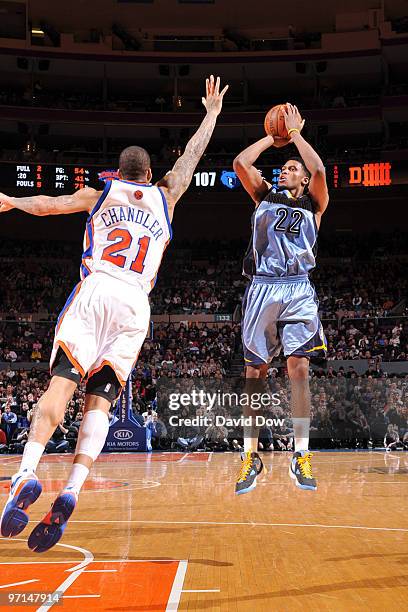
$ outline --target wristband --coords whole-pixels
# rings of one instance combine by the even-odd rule
[[[290,136],[292,132],[296,132],[300,133],[300,130],[297,128],[292,128],[288,130],[288,136]]]

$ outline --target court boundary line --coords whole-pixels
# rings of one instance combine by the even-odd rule
[[[121,559],[112,559],[108,560],[102,559],[103,560],[94,559],[91,564],[98,563],[168,563],[178,563],[182,560],[176,559],[128,559],[125,558]],[[73,564],[77,563],[77,560],[68,560],[66,561],[16,561],[0,562],[0,565],[28,565],[51,564]],[[0,538],[9,541],[18,541],[14,538],[12,539],[6,538]],[[83,570],[87,573],[94,570]],[[70,568],[64,571],[70,571]],[[101,571],[108,571],[106,570],[98,570]]]
[[[228,522],[206,521],[175,521],[153,520],[71,520],[70,523],[97,524],[121,523],[142,524],[195,525],[236,526],[261,527],[286,527],[309,528],[336,529],[369,530],[367,531],[383,531],[408,533],[408,528],[377,527],[349,525],[330,525],[326,524],[280,523],[252,522]]]
[[[187,570],[188,564],[188,560],[179,560],[178,566],[171,590],[168,599],[165,612],[177,612],[181,597],[185,578]]]
[[[133,481],[127,479],[125,480],[116,480],[121,486],[112,487],[104,489],[102,488],[95,489],[87,488],[83,488],[81,492],[82,494],[87,493],[101,493],[99,492],[107,493],[120,491],[124,490],[128,491],[133,490],[143,490],[152,489],[160,487],[162,483],[156,480],[147,480],[143,485],[143,479],[137,479]],[[54,490],[44,490],[44,494],[53,494],[59,490],[59,489]],[[0,495],[8,495],[10,491],[4,490],[0,490]],[[39,478],[39,479],[42,484],[54,479],[43,479]],[[11,476],[10,479],[2,482],[8,483],[11,482]],[[61,479],[55,479],[65,481],[62,477]],[[111,482],[115,482],[113,478]]]
[[[184,589],[180,592],[185,593],[210,593],[221,592],[221,589],[217,588],[218,589]]]
[[[82,595],[64,595],[61,600],[68,599],[87,598],[99,598],[102,596],[99,594],[84,594]]]
[[[176,563],[178,564],[175,576],[166,607],[166,612],[177,612],[181,596],[188,565],[188,560],[172,559],[168,559],[132,559],[96,560],[94,559],[87,563],[83,568],[79,569],[79,565],[83,564],[86,560],[82,561],[78,566],[77,560],[59,561],[48,561],[0,562],[0,565],[21,565],[64,564],[77,563],[75,573],[75,568],[67,568],[64,572],[70,572],[70,576],[56,589],[56,593],[62,590],[63,585],[65,585],[65,590],[74,583],[81,573],[113,572],[118,570],[86,570],[87,565],[97,563],[168,563]],[[90,595],[86,596],[74,595],[63,595],[63,599],[87,597],[97,598],[101,595]],[[54,604],[48,604],[45,608],[38,608],[36,612],[45,612]],[[12,541],[8,538],[0,538],[3,540]],[[75,548],[65,544],[64,546]],[[19,539],[19,541],[27,541],[25,540]],[[206,591],[196,591],[199,592],[208,592]],[[69,580],[69,584],[65,583]],[[5,587],[13,585],[5,585]]]
[[[59,564],[76,563],[74,567],[64,570],[70,574],[66,578],[55,590],[52,595],[58,594],[62,594],[62,599],[95,598],[99,598],[101,594],[77,595],[64,595],[65,591],[73,584],[82,573],[114,572],[118,570],[86,570],[87,566],[93,563],[128,563],[134,562],[147,563],[151,562],[164,563],[177,563],[177,568],[176,572],[166,606],[166,612],[177,612],[183,590],[183,587],[188,565],[188,560],[172,559],[135,559],[95,560],[92,552],[84,548],[62,543],[57,543],[57,545],[77,551],[84,555],[84,559],[79,563],[76,561],[52,561],[0,562],[0,565],[20,565]],[[27,581],[4,585],[0,588],[4,588],[40,581],[37,579],[32,579]],[[36,612],[47,612],[56,602],[53,601],[38,608]],[[22,538],[12,538],[14,539],[0,537],[0,540],[27,542],[27,540]]]
[[[350,486],[358,485],[359,486],[364,485],[387,484],[403,484],[408,485],[408,481],[404,482],[405,481],[385,481],[375,480],[377,481],[369,480],[355,480],[347,483],[349,487]],[[281,482],[273,482],[264,480],[264,481],[257,483],[257,486],[263,486],[267,485],[282,486],[287,483]],[[169,483],[169,486],[182,486],[183,483]],[[339,485],[331,485],[331,489],[338,487],[343,485],[337,484]],[[211,484],[219,485],[224,484],[220,482],[218,483],[213,483]]]
[[[84,559],[78,563],[78,560],[74,561],[75,565],[71,568],[67,568],[66,571],[70,573],[66,578],[55,590],[52,595],[54,596],[57,593],[63,593],[71,586],[84,570],[94,559],[92,552],[81,547],[57,542],[56,546],[70,549],[81,553],[84,557]],[[13,565],[55,563],[55,561],[48,562],[12,562],[10,563],[2,562],[1,565]],[[37,608],[36,612],[46,612],[58,602],[53,601]],[[1,537],[0,539],[13,542],[17,541],[22,542],[27,542],[27,539],[23,538],[13,538],[13,539]],[[67,561],[62,562],[67,564]]]
[[[11,583],[3,585],[0,585],[0,589],[8,588],[9,587],[18,586],[31,583],[38,582],[39,582],[39,579],[31,579],[22,581],[19,582]]]
[[[61,595],[63,599],[65,592],[77,579],[82,573],[89,564],[93,562],[94,556],[90,550],[80,548],[81,552],[86,554],[84,560],[78,565],[72,569],[68,569],[69,574],[63,582],[58,586],[56,588],[52,594],[51,599],[58,594],[62,594]],[[48,603],[38,608],[36,612],[46,612],[57,602],[53,601],[50,603]],[[73,548],[77,548],[69,545],[64,545]]]

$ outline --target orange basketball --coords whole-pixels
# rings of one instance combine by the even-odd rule
[[[286,104],[281,104],[273,107],[269,110],[265,117],[264,124],[265,131],[268,135],[272,135],[275,139],[274,146],[281,147],[287,144],[289,140],[283,113],[283,109],[286,110]]]

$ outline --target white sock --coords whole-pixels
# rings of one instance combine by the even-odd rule
[[[244,437],[244,452],[248,452],[250,451],[257,452],[258,444],[258,438]]]
[[[305,451],[309,449],[309,444],[310,418],[299,418],[295,417],[292,419],[293,423],[295,446],[295,452]]]
[[[27,441],[24,448],[23,455],[19,469],[19,473],[26,471],[29,472],[36,472],[37,467],[45,448],[41,443],[33,441]]]
[[[67,484],[65,489],[74,489],[77,494],[78,494],[82,487],[89,473],[89,468],[84,465],[80,463],[76,463],[72,465],[70,473]]]
[[[100,410],[96,409],[85,412],[79,431],[75,454],[84,454],[92,458],[93,462],[98,457],[104,445],[109,429],[109,419],[106,413]]]

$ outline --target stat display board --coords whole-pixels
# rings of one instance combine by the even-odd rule
[[[103,190],[104,182],[116,176],[116,171],[102,166],[89,165],[85,166],[56,164],[46,164],[22,162],[18,163],[0,162],[0,191],[11,192],[17,196],[32,195],[36,193],[49,193],[53,194],[72,193],[87,186]],[[387,187],[395,185],[408,185],[408,161],[372,161],[363,163],[349,164],[329,164],[326,169],[329,189],[356,188],[372,189],[378,187]],[[232,168],[207,167],[199,169],[194,173],[190,189],[201,191],[229,191],[242,190],[241,183]],[[280,166],[260,166],[259,169],[265,179],[277,187],[280,171]],[[154,170],[154,180],[161,178],[170,168],[157,166]]]
[[[3,182],[3,176],[9,176],[8,185],[11,178],[10,171],[12,167],[13,179],[13,187],[18,188],[35,191],[44,191],[48,190],[66,192],[72,192],[87,186],[95,187],[95,182],[93,179],[94,172],[89,167],[85,167],[66,165],[36,164],[30,163],[20,163],[7,168],[11,164],[0,164],[0,177]]]

